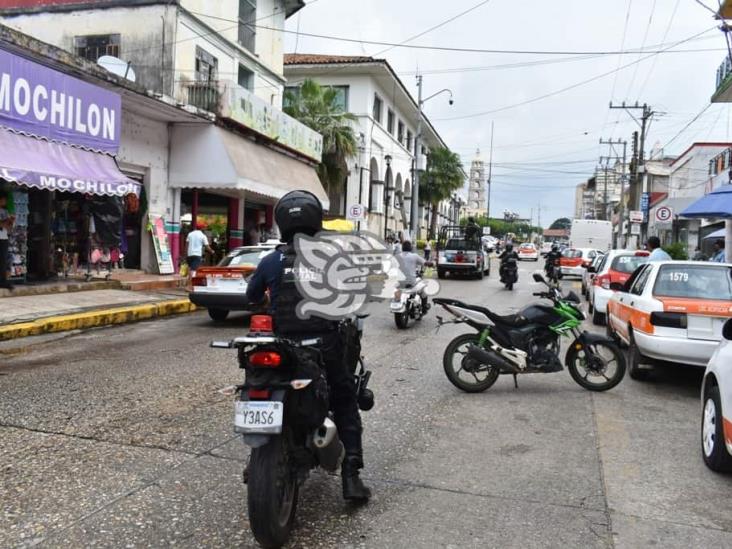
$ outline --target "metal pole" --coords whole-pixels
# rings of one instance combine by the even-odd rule
[[[627,143],[623,140],[623,152],[621,168],[620,183],[620,198],[618,210],[619,222],[618,236],[616,242],[616,247],[623,250],[625,246],[623,235],[624,219],[624,197],[625,177],[626,151]]]
[[[420,183],[419,162],[421,151],[422,112],[422,75],[417,75],[418,93],[418,117],[417,128],[415,138],[415,169],[412,193],[411,228],[413,239],[416,241],[419,237],[420,226],[419,205],[419,187]]]

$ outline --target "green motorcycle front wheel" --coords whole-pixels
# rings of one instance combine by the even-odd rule
[[[611,389],[620,383],[625,375],[626,367],[626,360],[618,345],[613,342],[601,341],[590,343],[583,343],[578,339],[571,344],[566,356],[566,363],[571,376],[579,385],[588,390],[595,391],[605,391]]]

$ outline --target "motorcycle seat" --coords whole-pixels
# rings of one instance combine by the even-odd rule
[[[528,320],[520,314],[499,315],[482,306],[468,304],[459,300],[448,298],[436,298],[432,301],[437,304],[453,305],[457,307],[474,310],[483,314],[493,321],[495,323],[510,327],[520,327],[527,324]]]

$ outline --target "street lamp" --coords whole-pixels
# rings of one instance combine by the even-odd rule
[[[410,222],[411,226],[412,235],[415,240],[418,238],[420,222],[419,217],[419,160],[421,153],[421,145],[420,141],[422,128],[422,109],[425,102],[445,92],[449,93],[449,105],[454,105],[453,92],[447,88],[442,89],[426,98],[422,98],[422,93],[423,75],[417,75],[418,93],[418,121],[415,139],[415,167],[413,179],[411,218]]]

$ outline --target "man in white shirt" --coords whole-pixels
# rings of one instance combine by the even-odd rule
[[[660,239],[656,236],[652,236],[648,238],[647,245],[649,251],[651,252],[649,256],[649,261],[668,261],[672,260],[671,256],[661,248]]]
[[[7,276],[9,268],[8,260],[9,250],[9,235],[12,230],[14,223],[14,217],[6,210],[8,197],[6,191],[0,191],[0,288],[13,289],[13,285],[8,282]]]
[[[197,222],[196,229],[188,234],[186,238],[187,246],[187,263],[189,267],[189,272],[196,271],[202,262],[204,249],[213,255],[213,251],[209,244],[208,238],[201,230],[205,225],[201,222]]]

